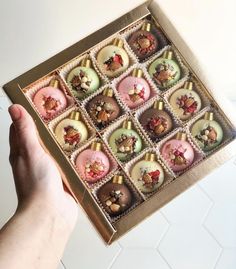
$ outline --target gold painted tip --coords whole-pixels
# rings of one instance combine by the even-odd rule
[[[120,39],[119,38],[115,38],[112,43],[113,45],[118,47],[121,48],[123,47],[123,41]]]
[[[79,121],[80,119],[80,112],[76,111],[72,111],[69,116],[70,119]]]
[[[189,81],[187,81],[184,83],[184,87],[182,88],[186,89],[191,90],[193,89],[193,82]]]
[[[141,30],[150,32],[151,30],[151,23],[147,22],[143,24],[141,28]]]
[[[123,176],[121,175],[115,175],[112,179],[112,183],[123,184]]]
[[[91,60],[89,58],[85,58],[81,61],[80,66],[84,67],[89,68],[90,68],[92,64]]]
[[[137,68],[133,70],[131,75],[134,77],[136,77],[141,78],[143,74],[143,71],[141,69]]]
[[[147,161],[155,161],[156,159],[156,157],[154,153],[146,153],[144,158],[146,162]]]
[[[163,110],[164,106],[164,102],[160,100],[156,100],[153,105],[153,108],[159,110]]]
[[[129,120],[125,120],[122,125],[122,129],[123,128],[130,130],[132,127],[132,122]]]
[[[103,90],[102,95],[110,97],[114,96],[113,95],[113,89],[109,88],[107,88]]]
[[[101,151],[102,144],[99,142],[93,142],[91,145],[91,150],[97,151]]]
[[[54,88],[58,88],[59,84],[59,81],[57,79],[53,79],[49,82],[51,83],[48,85]]]
[[[176,139],[179,140],[186,141],[187,137],[186,133],[180,132],[179,131],[176,135]]]
[[[162,57],[166,59],[170,59],[170,61],[173,57],[173,52],[172,51],[168,51],[168,50],[164,52]]]
[[[204,115],[204,119],[207,120],[212,121],[214,118],[214,113],[212,112],[206,112]]]

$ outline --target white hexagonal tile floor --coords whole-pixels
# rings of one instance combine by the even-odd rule
[[[236,194],[234,186],[235,186],[236,178],[235,170],[236,166],[235,159],[232,159],[221,167],[215,170],[208,176],[203,180],[199,182],[199,186],[208,194],[213,201],[222,203],[222,201],[235,202],[235,194]]]
[[[161,242],[159,246],[159,252],[163,255],[170,265],[172,269],[185,269],[189,268],[194,269],[209,269],[214,267],[218,259],[221,252],[221,248],[215,240],[204,228],[198,225],[187,225],[182,224],[180,225],[175,225],[171,226],[168,232]]]
[[[128,249],[124,249],[117,258],[113,264],[111,268],[114,269],[126,268],[145,269],[169,269],[168,265],[161,256],[156,250],[151,248],[147,249],[137,248],[130,248]]]
[[[139,225],[132,230],[121,238],[119,241],[121,246],[125,248],[135,247],[136,248],[154,248],[160,241],[165,234],[169,226],[168,222],[167,221],[161,213],[157,212],[156,212],[153,216],[145,220],[142,224],[143,225]],[[149,231],[148,233],[146,232]]]
[[[208,216],[204,224],[207,229],[217,240],[223,247],[235,247],[236,249],[236,232],[232,234],[232,232],[235,228],[236,231],[236,203],[227,202],[227,200],[224,201],[215,203]]]
[[[175,198],[173,202],[166,205],[161,210],[171,224],[186,223],[190,224],[202,223],[205,217],[212,205],[212,202],[209,197],[196,185],[189,189],[186,193]]]
[[[235,248],[230,248],[232,249],[224,249],[218,263],[217,264],[215,268],[216,269],[235,269],[236,267],[236,257],[235,252],[236,254]]]

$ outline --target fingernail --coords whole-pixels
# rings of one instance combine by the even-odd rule
[[[21,116],[21,112],[18,106],[19,105],[11,105],[8,109],[10,115],[13,122],[19,120]]]

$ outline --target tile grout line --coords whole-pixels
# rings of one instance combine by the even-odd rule
[[[213,268],[214,269],[216,269],[217,264],[218,264],[223,253],[224,249],[223,247],[210,231],[208,229],[205,225],[205,222],[207,218],[215,204],[215,202],[205,190],[198,184],[196,184],[201,192],[208,198],[211,204],[210,205],[204,217],[203,217],[201,225],[202,227],[212,239],[216,242],[220,249],[220,252],[216,260],[216,262]],[[168,222],[169,226],[167,230],[164,234],[156,247],[156,249],[159,254],[170,268],[172,268],[168,262],[162,254],[159,249],[161,242],[167,233],[170,228],[171,224],[169,220],[168,220],[165,215],[161,210],[161,213],[166,220]],[[235,166],[236,164],[236,159],[235,161]]]
[[[118,246],[119,244],[120,249],[119,250],[113,258],[110,264],[107,268],[108,269],[112,269],[113,266],[115,262],[120,255],[121,253],[124,249],[122,245],[121,245],[119,241],[117,241]]]
[[[210,201],[214,204],[215,204],[215,201],[213,199],[202,186],[198,183],[195,185],[199,187],[198,188],[206,195],[204,196],[207,196]]]
[[[158,241],[155,247],[157,249],[159,249],[159,247],[161,243],[164,239],[164,238],[172,225],[172,224],[167,218],[164,213],[160,210],[160,213],[166,221],[168,226],[167,227],[165,231],[163,233],[159,241],[159,243]]]
[[[66,267],[63,261],[62,260],[61,258],[60,261],[60,262],[63,268],[66,269]]]
[[[163,233],[162,234],[160,239],[156,244],[154,247],[156,249],[158,249],[160,244],[166,235],[169,230],[171,226],[171,224],[162,211],[160,211],[160,213],[166,221],[167,223],[167,227]]]
[[[160,249],[156,248],[155,249],[160,256],[168,267],[170,268],[168,269],[172,269],[172,268],[168,261],[167,260],[162,254],[159,250]]]
[[[221,251],[219,255],[213,268],[214,269],[216,269],[217,265],[218,265],[221,258],[223,254],[224,250],[225,249],[221,249]]]
[[[215,264],[213,268],[214,269],[215,269],[221,258],[224,250],[224,248],[221,244],[216,238],[210,231],[205,224],[206,220],[215,204],[215,202],[207,192],[198,184],[197,183],[198,188],[206,195],[211,202],[211,205],[208,210],[206,214],[202,220],[202,224],[201,225],[202,227],[209,235],[218,245],[220,249],[220,252]]]
[[[160,213],[167,222],[170,226],[172,223],[171,222],[166,216],[163,212],[161,208],[159,212],[160,212]]]
[[[204,222],[202,225],[202,226],[211,237],[212,237],[222,250],[224,249],[224,248],[218,240],[219,239],[216,239],[214,235],[212,233],[207,227]]]
[[[159,247],[161,243],[164,239],[166,236],[172,225],[170,221],[166,218],[165,214],[160,210],[160,213],[166,221],[168,225],[166,229],[163,233],[163,234],[160,239],[156,246],[154,248],[156,251],[160,256],[168,267],[171,269],[172,269],[171,265],[169,263],[162,253],[160,252]]]
[[[215,204],[216,203],[211,203],[207,211],[203,217],[201,221],[201,225],[205,225],[203,224],[205,223],[207,219]]]
[[[207,227],[205,223],[209,214],[210,214],[210,212],[215,205],[215,202],[203,188],[198,184],[197,185],[202,192],[211,200],[212,204],[207,213],[204,219],[203,220],[202,224],[201,224],[202,226],[207,232],[217,243],[221,248],[222,249],[224,248],[216,238],[210,231]]]
[[[203,217],[201,221],[201,225],[203,225],[205,222],[210,213],[210,212],[214,206],[215,204],[215,202],[202,187],[198,184],[196,185],[203,194],[209,199],[210,203],[210,205],[207,211]]]
[[[220,249],[220,252],[215,264],[213,268],[214,269],[215,269],[220,260],[220,259],[222,256],[224,249],[224,248],[221,244],[215,237],[211,232],[206,226],[204,222],[202,225],[202,226],[204,229],[218,245]]]

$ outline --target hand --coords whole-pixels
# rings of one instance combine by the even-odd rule
[[[18,199],[18,204],[17,211],[27,210],[27,208],[37,208],[37,212],[42,209],[43,214],[51,214],[57,217],[59,216],[65,224],[67,229],[72,230],[76,222],[77,216],[77,205],[71,195],[64,190],[60,174],[54,161],[50,156],[43,148],[40,144],[40,141],[36,127],[31,117],[23,107],[19,105],[13,105],[8,109],[13,122],[10,127],[10,134],[9,138],[10,142],[10,154],[9,159],[12,167]]]

